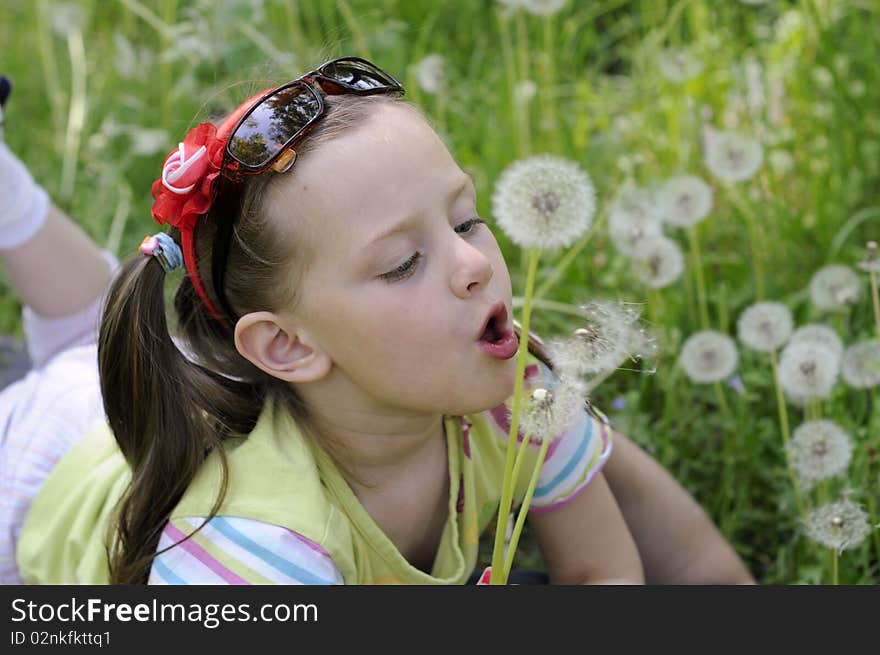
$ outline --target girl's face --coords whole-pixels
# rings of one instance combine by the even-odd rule
[[[307,331],[333,363],[328,377],[338,376],[336,389],[361,396],[360,400],[379,407],[459,415],[483,410],[499,404],[513,392],[517,358],[495,359],[477,345],[491,304],[500,300],[506,307],[509,327],[512,317],[510,276],[499,247],[488,225],[472,220],[477,217],[475,191],[471,178],[461,170],[435,132],[417,113],[403,106],[381,106],[365,125],[301,158],[273,200],[273,216],[291,216],[291,238],[305,240],[311,254],[294,320]]]

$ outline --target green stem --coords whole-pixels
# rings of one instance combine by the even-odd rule
[[[874,313],[877,336],[880,337],[880,296],[878,296],[878,287],[876,273],[873,269],[870,273],[870,278]]]
[[[788,450],[789,436],[790,436],[787,412],[782,390],[779,383],[778,376],[778,370],[777,355],[775,350],[770,352],[771,358],[772,369],[783,442],[783,447],[786,464],[798,508],[802,519],[806,522],[806,509],[798,487],[796,474],[792,465],[790,454]]]
[[[694,261],[697,286],[699,307],[702,329],[705,330],[709,329],[709,318],[708,313],[706,287],[700,251],[699,240],[696,226],[692,226],[687,229],[692,255]]]
[[[598,218],[584,235],[572,248],[568,249],[566,253],[557,265],[554,266],[553,272],[541,285],[537,290],[535,294],[536,299],[546,298],[549,291],[557,281],[561,278],[572,262],[576,260],[582,251],[590,241],[597,230],[605,214]]]
[[[508,548],[503,571],[503,579],[502,584],[506,583],[514,561],[516,549],[524,524],[528,511],[529,506],[534,492],[548,447],[551,441],[551,438],[543,438],[535,465],[522,503],[519,510]],[[524,442],[522,449],[527,448],[527,442]]]
[[[754,217],[751,210],[743,200],[739,197],[738,192],[734,187],[728,185],[729,196],[733,203],[744,217],[746,221],[750,244],[752,262],[754,269],[757,297],[760,301],[765,297],[764,276],[764,254],[759,232],[756,228]]]
[[[528,36],[523,9],[518,7],[516,11],[517,39],[517,51],[519,67],[519,81],[529,80],[529,67]],[[515,105],[518,131],[518,154],[519,158],[528,157],[531,153],[529,103],[521,102]]]
[[[544,91],[543,96],[544,118],[545,124],[549,126],[553,150],[558,152],[559,142],[558,144],[559,131],[556,124],[554,70],[554,61],[555,53],[553,33],[553,14],[544,17],[543,26],[544,48],[544,78],[543,83]]]
[[[838,570],[838,554],[837,549],[831,549],[832,559],[832,585],[839,585]]]
[[[539,257],[539,249],[533,248],[528,251],[528,268],[517,359],[517,370],[510,427],[505,461],[505,465],[492,559],[492,572],[503,572],[504,539],[507,520],[512,501],[513,485],[512,475],[518,434],[520,403],[522,394],[528,341],[531,306],[531,301]],[[503,584],[500,578],[493,575],[490,584]]]

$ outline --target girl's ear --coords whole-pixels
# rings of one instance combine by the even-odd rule
[[[287,322],[283,322],[279,316],[270,312],[254,312],[241,317],[236,324],[234,337],[236,348],[241,355],[269,375],[285,381],[302,383],[316,381],[326,376],[332,367],[332,359],[303,331],[295,331]]]

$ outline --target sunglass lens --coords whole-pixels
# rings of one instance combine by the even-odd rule
[[[364,90],[388,87],[395,87],[399,85],[380,69],[365,62],[361,61],[343,59],[329,64],[322,71],[326,76],[356,89]]]
[[[267,98],[248,116],[231,137],[228,147],[231,154],[239,161],[248,167],[259,167],[264,165],[282,150],[286,144],[319,113],[319,101],[312,91],[302,84],[280,90]]]

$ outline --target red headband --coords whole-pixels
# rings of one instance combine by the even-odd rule
[[[243,103],[217,127],[212,123],[202,123],[188,132],[183,142],[167,156],[163,164],[161,177],[153,183],[151,191],[154,201],[151,212],[154,219],[160,224],[168,224],[180,229],[185,267],[195,289],[205,306],[214,318],[223,323],[223,318],[211,302],[202,284],[196,265],[193,234],[197,220],[209,211],[213,199],[214,183],[220,171],[229,134],[240,118],[254,102],[268,92],[271,88],[256,94]]]

